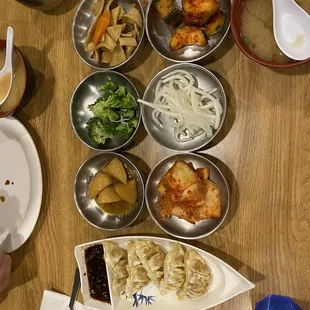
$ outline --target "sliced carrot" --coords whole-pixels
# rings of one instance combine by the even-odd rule
[[[105,33],[108,26],[110,22],[110,11],[108,10],[106,11],[104,11],[102,15],[99,18],[97,23],[92,41],[93,42],[95,46],[99,43],[102,37]]]

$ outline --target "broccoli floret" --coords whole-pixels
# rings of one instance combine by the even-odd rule
[[[96,115],[97,113],[98,117],[102,112],[104,109],[113,108],[122,108],[122,101],[116,94],[112,94],[107,100],[99,99],[93,104],[88,106],[89,110]]]
[[[136,100],[131,93],[127,93],[126,97],[122,99],[123,104],[123,108],[132,109],[138,109],[138,105]]]
[[[103,105],[107,108],[123,108],[123,106],[122,99],[120,98],[115,94],[114,94],[108,98],[109,99],[105,101]]]
[[[137,118],[133,118],[128,121],[124,122],[116,126],[115,131],[115,135],[116,135],[129,139],[138,124],[138,122]]]
[[[131,136],[134,130],[134,128],[129,127],[127,123],[120,123],[115,129],[115,135],[120,136],[126,139],[129,139]]]
[[[103,99],[104,101],[106,100],[118,90],[118,85],[115,83],[111,81],[110,81],[108,82],[107,82],[101,86],[99,88],[100,91],[103,91],[103,93],[99,99]]]
[[[105,121],[102,119],[97,117],[93,117],[95,118],[90,119],[87,124],[88,134],[91,140],[96,143],[99,144],[103,144],[107,141],[105,140],[111,138],[114,136],[115,124],[109,121]]]
[[[127,119],[127,120],[135,117],[135,110],[131,109],[127,109],[126,111],[120,111],[120,114],[119,112],[121,119]]]
[[[109,81],[105,83],[99,87],[99,90],[102,91],[109,91],[114,92],[118,90],[118,85],[112,81]]]
[[[99,100],[101,101],[96,101],[96,103],[88,106],[88,109],[97,117],[99,117],[110,120],[111,121],[117,121],[121,118],[120,117],[119,113],[109,108],[105,108],[105,101]]]
[[[104,92],[98,100],[102,100],[106,101],[109,97],[113,95],[115,92],[114,92],[110,90],[108,90],[104,91]]]
[[[120,86],[116,92],[114,93],[120,98],[124,98],[126,94],[126,90],[124,86]]]

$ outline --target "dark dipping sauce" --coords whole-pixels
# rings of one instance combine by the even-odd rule
[[[106,266],[104,259],[104,250],[102,245],[98,244],[85,249],[85,258],[89,287],[90,292],[90,296],[94,299],[107,303],[111,304],[111,300],[108,282]]]

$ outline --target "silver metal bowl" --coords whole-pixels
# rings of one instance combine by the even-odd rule
[[[145,188],[147,208],[152,218],[160,228],[170,235],[183,239],[199,239],[211,234],[219,228],[228,213],[230,201],[230,194],[227,182],[223,174],[216,165],[204,157],[196,154],[189,153],[187,154],[177,154],[166,158],[159,162],[152,170],[149,175]],[[174,216],[168,219],[161,218],[160,215],[159,208],[156,202],[158,197],[158,194],[156,188],[160,180],[179,158],[180,159],[193,164],[195,168],[206,167],[210,169],[210,179],[217,184],[220,190],[222,207],[222,216],[218,219],[208,219],[200,221],[196,224],[192,224],[182,219],[180,219]]]
[[[208,46],[204,47],[190,46],[185,47],[181,52],[172,52],[169,47],[169,41],[171,36],[172,28],[167,25],[157,11],[154,4],[155,0],[150,0],[149,4],[146,11],[146,33],[151,44],[155,51],[163,57],[174,62],[193,62],[198,61],[210,55],[215,49],[219,47],[224,39],[227,35],[230,27],[230,20],[231,0],[218,0],[222,9],[225,14],[225,22],[224,26],[220,32],[208,39]],[[178,8],[182,9],[182,0],[176,0],[175,3]]]
[[[84,49],[84,42],[87,36],[89,28],[94,22],[95,18],[92,14],[90,9],[92,5],[96,0],[83,0],[80,4],[77,9],[73,20],[72,29],[72,38],[74,47],[77,53],[82,60],[88,65],[99,70],[110,69],[114,69],[120,67],[129,61],[135,54],[139,48],[141,44],[144,35],[145,27],[145,21],[144,12],[140,0],[117,0],[118,5],[122,6],[125,11],[129,10],[133,4],[135,4],[140,13],[142,18],[143,26],[140,34],[139,41],[135,50],[131,56],[122,63],[118,65],[114,66],[109,66],[109,64],[98,63],[93,59],[91,57],[91,52],[86,52]]]
[[[114,151],[121,148],[130,143],[139,127],[141,120],[141,114],[140,110],[137,111],[138,123],[137,127],[130,138],[126,140],[125,138],[120,137],[116,137],[112,139],[108,139],[104,145],[94,143],[88,136],[87,123],[90,118],[94,117],[93,113],[88,110],[88,105],[93,104],[100,95],[98,88],[104,83],[110,80],[125,87],[127,91],[131,93],[137,99],[140,97],[136,89],[129,79],[120,73],[113,71],[99,71],[91,74],[84,79],[76,88],[71,99],[70,110],[70,116],[71,124],[77,137],[86,145],[94,150],[103,151]]]
[[[86,221],[95,227],[104,230],[110,231],[122,229],[132,224],[138,217],[143,207],[144,197],[144,186],[142,177],[138,169],[133,162],[123,155],[116,153],[110,152],[108,153],[100,153],[93,156],[88,159],[82,164],[77,173],[75,178],[73,191],[75,203],[80,213]],[[137,180],[138,190],[138,199],[130,213],[122,216],[111,215],[107,214],[99,207],[95,201],[89,198],[88,193],[88,188],[91,181],[98,171],[111,161],[114,157],[118,157]]]
[[[197,86],[205,90],[208,90],[216,87],[218,90],[214,94],[218,97],[223,108],[223,113],[221,116],[221,120],[218,129],[213,132],[213,136],[209,139],[204,133],[191,141],[185,142],[179,142],[174,139],[174,133],[173,128],[158,128],[152,119],[152,108],[144,105],[142,105],[142,117],[144,125],[148,133],[158,144],[167,149],[180,152],[191,152],[201,148],[211,142],[220,130],[226,117],[227,101],[225,91],[221,83],[212,72],[201,66],[189,63],[184,63],[182,64],[176,64],[166,68],[157,74],[151,81],[145,91],[143,99],[150,102],[153,102],[155,98],[155,89],[156,85],[161,78],[163,76],[177,69],[183,69],[193,74],[196,78],[197,82]]]

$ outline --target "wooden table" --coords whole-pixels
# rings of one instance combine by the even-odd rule
[[[250,280],[256,283],[256,288],[213,309],[245,310],[252,309],[259,299],[271,293],[287,295],[295,298],[303,309],[310,309],[310,254],[309,250],[310,226],[310,73],[310,65],[288,70],[272,70],[256,64],[241,53],[230,35],[221,50],[204,65],[218,75],[229,97],[228,115],[223,129],[212,145],[203,151],[220,167],[230,183],[232,196],[230,213],[221,228],[209,237],[190,244],[197,245],[222,259]],[[29,130],[38,149],[43,170],[44,192],[41,213],[35,230],[25,245],[11,255],[13,260],[12,282],[9,289],[0,295],[0,310],[39,309],[43,290],[48,289],[70,294],[76,264],[73,253],[75,245],[85,242],[115,235],[144,234],[167,236],[151,219],[145,210],[133,226],[115,233],[103,232],[91,226],[81,217],[74,204],[72,193],[72,187],[75,174],[81,163],[93,153],[76,138],[69,122],[69,108],[70,98],[77,84],[93,70],[83,63],[73,49],[71,37],[71,23],[79,0],[66,0],[57,8],[47,13],[31,10],[11,0],[0,0],[0,37],[5,39],[6,29],[9,25],[15,29],[16,44],[31,63],[35,77],[34,91],[28,104],[15,115]],[[154,75],[169,64],[152,49],[149,43],[145,42],[142,53],[129,68],[122,70],[133,82],[141,93]],[[132,146],[125,150],[136,155],[147,173],[160,160],[171,153],[156,145],[142,127]]]

